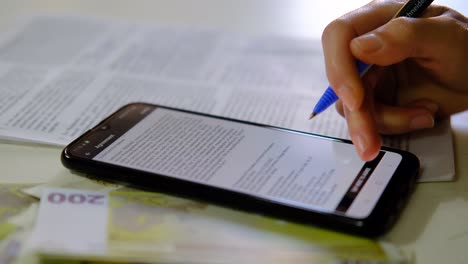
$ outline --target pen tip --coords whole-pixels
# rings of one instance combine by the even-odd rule
[[[311,113],[310,117],[309,115],[309,120],[310,120],[317,115],[314,111],[313,113]]]

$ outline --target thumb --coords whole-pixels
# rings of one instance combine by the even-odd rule
[[[413,58],[435,60],[439,60],[438,56],[447,56],[447,52],[451,50],[449,46],[453,40],[447,42],[447,39],[453,39],[453,31],[447,30],[448,23],[444,21],[443,16],[428,18],[410,18],[402,17],[394,19],[377,29],[353,39],[350,44],[351,51],[355,57],[369,64],[376,64],[382,66],[386,66],[400,62],[408,58]]]

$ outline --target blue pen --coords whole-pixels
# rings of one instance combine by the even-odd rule
[[[409,17],[416,17],[426,9],[434,0],[408,0],[405,4],[395,15],[393,18],[402,16]],[[308,119],[311,119],[328,108],[330,106],[336,102],[338,98],[330,85],[328,87],[315,106],[312,113]],[[357,61],[357,67],[360,77],[361,77],[370,69],[372,65],[366,64],[360,61]]]

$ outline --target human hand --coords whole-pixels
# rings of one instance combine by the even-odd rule
[[[447,117],[454,113],[468,109],[468,18],[446,7],[433,5],[427,8],[420,18],[402,17],[391,19],[405,2],[379,0],[370,3],[335,20],[326,27],[322,36],[322,41],[325,58],[327,76],[332,87],[340,99],[336,104],[338,111],[346,118],[350,136],[362,160],[371,160],[376,156],[381,146],[380,134],[399,134],[432,127],[435,119]],[[356,59],[375,66],[361,79],[356,69]]]

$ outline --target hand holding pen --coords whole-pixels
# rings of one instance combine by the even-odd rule
[[[322,37],[327,73],[330,84],[340,99],[337,103],[337,109],[346,119],[351,138],[355,145],[358,153],[364,161],[374,159],[381,146],[380,134],[399,134],[434,126],[435,115],[442,117],[468,109],[468,18],[446,7],[432,5],[417,18],[400,17],[392,19],[404,3],[397,1],[374,1],[359,9],[347,14],[328,25]],[[373,66],[361,79],[356,66],[356,59]]]

